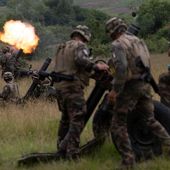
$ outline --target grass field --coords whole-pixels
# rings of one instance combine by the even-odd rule
[[[83,157],[80,162],[65,162],[61,161],[56,163],[55,162],[48,164],[41,164],[37,166],[29,168],[24,167],[19,169],[16,165],[16,161],[21,155],[26,153],[39,151],[40,152],[48,152],[56,150],[56,136],[60,115],[56,103],[47,102],[42,100],[43,101],[38,101],[30,102],[24,106],[11,106],[4,108],[0,107],[0,170],[28,170],[76,170],[114,170],[118,166],[120,162],[120,158],[112,143],[110,139],[106,142],[104,146],[98,151],[92,155]],[[144,162],[137,165],[136,170],[148,170],[152,169],[157,170],[166,170],[170,169],[170,163],[169,165],[170,158],[167,156],[163,156],[150,161]],[[167,63],[170,63],[170,58],[168,58],[166,54],[162,55],[156,55],[152,56],[153,72],[156,78],[162,72],[166,70]],[[81,143],[85,143],[87,141],[92,138],[91,122],[89,122],[84,131],[81,137]],[[17,82],[20,86],[21,93],[23,96],[32,81],[27,79]],[[38,67],[41,63],[33,63],[34,67]],[[4,82],[0,81],[0,87],[2,88]],[[93,82],[89,88],[90,90],[93,86]]]

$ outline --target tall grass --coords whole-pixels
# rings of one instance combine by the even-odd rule
[[[81,170],[108,170],[115,169],[119,165],[120,161],[120,157],[109,139],[102,148],[98,151],[91,155],[83,157],[79,162],[63,162],[63,161],[46,164],[41,164],[37,166],[29,168],[24,167],[22,168],[18,168],[16,165],[16,160],[22,155],[31,152],[48,152],[56,150],[56,136],[60,117],[60,113],[58,110],[57,104],[54,102],[41,100],[29,102],[23,106],[16,105],[11,105],[7,107],[1,107],[0,110],[0,170],[13,170],[17,169],[26,170],[24,169],[39,170]],[[144,162],[137,165],[136,169],[143,170],[155,169],[157,170],[170,169],[169,160],[167,156],[163,157],[155,158],[155,160]],[[153,73],[157,79],[160,73],[166,70],[166,65],[170,60],[166,55],[156,55],[152,57],[153,67]],[[91,121],[90,121],[84,130],[81,139],[81,145],[87,141],[92,138]],[[31,79],[25,79],[17,81],[20,87],[21,95],[23,96],[31,83]],[[93,82],[90,86],[86,92],[86,97],[93,86]],[[42,62],[40,63],[33,63],[35,67],[38,67]],[[0,85],[1,89],[4,83],[1,80]]]

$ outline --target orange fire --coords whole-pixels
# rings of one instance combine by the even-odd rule
[[[17,21],[11,20],[9,21],[7,21],[3,27],[4,31],[2,32],[0,32],[0,40],[13,46],[17,48],[18,49],[22,49],[24,53],[31,53],[35,50],[37,46],[39,41],[39,37],[35,34],[35,30],[33,26],[31,24],[22,22],[18,20]]]

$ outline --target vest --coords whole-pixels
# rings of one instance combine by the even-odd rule
[[[76,51],[78,48],[79,47],[84,45],[84,43],[80,41],[71,40],[64,43],[60,44],[57,50],[57,52],[55,58],[55,64],[54,71],[60,73],[67,75],[74,75],[76,78],[76,80],[68,83],[68,81],[63,81],[60,83],[56,83],[56,88],[75,84],[75,85],[80,84],[84,87],[85,86],[89,84],[89,73],[87,73],[81,66],[81,68],[76,65],[75,60]]]
[[[128,79],[135,77],[141,73],[141,69],[140,68],[136,66],[136,58],[139,57],[140,57],[142,61],[145,66],[150,68],[150,57],[149,52],[146,45],[144,41],[135,36],[126,34],[123,34],[114,42],[119,43],[120,43],[124,50],[125,50],[128,63]]]

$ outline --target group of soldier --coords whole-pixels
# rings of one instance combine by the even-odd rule
[[[4,80],[6,84],[5,85],[0,95],[1,103],[1,104],[5,105],[7,103],[17,103],[17,102],[20,98],[19,90],[18,86],[15,81],[16,78],[24,76],[29,75],[29,70],[22,69],[26,66],[26,64],[23,60],[19,58],[17,49],[11,46],[6,46],[1,49],[0,60],[1,71],[1,76]]]
[[[84,96],[84,88],[89,85],[89,80],[91,77],[92,72],[102,72],[110,74],[114,77],[109,88],[109,92],[107,98],[111,106],[112,118],[110,130],[112,134],[115,144],[122,158],[121,165],[122,170],[132,168],[135,164],[135,156],[131,144],[127,128],[127,114],[135,109],[141,111],[143,114],[143,119],[154,134],[159,137],[162,142],[170,148],[170,137],[166,129],[154,118],[154,109],[151,91],[151,86],[143,77],[144,72],[136,63],[137,59],[140,58],[146,67],[150,68],[150,55],[145,42],[129,32],[127,32],[127,26],[124,21],[116,17],[114,17],[107,21],[105,26],[107,35],[111,38],[112,41],[111,56],[109,60],[109,64],[98,62],[95,63],[90,60],[87,44],[91,39],[91,34],[89,28],[83,25],[79,25],[72,31],[69,41],[62,43],[58,46],[55,58],[54,72],[61,73],[65,75],[72,76],[72,80],[70,81],[65,80],[58,82],[53,85],[57,91],[57,98],[60,110],[62,114],[58,131],[57,146],[58,152],[65,158],[78,160],[80,155],[79,150],[80,137],[85,125],[85,118],[87,111],[86,102]],[[12,82],[14,78],[13,75],[14,73],[11,69],[11,72],[4,72],[3,76],[8,85],[4,87],[4,90],[0,96],[4,98],[10,98],[19,94],[16,85]],[[170,106],[169,84],[167,83],[170,77],[170,71],[168,74],[160,76],[160,81],[159,85],[162,96],[161,101],[169,106]],[[10,89],[12,95],[7,97],[3,94]],[[38,78],[38,76],[34,76],[34,80]]]

